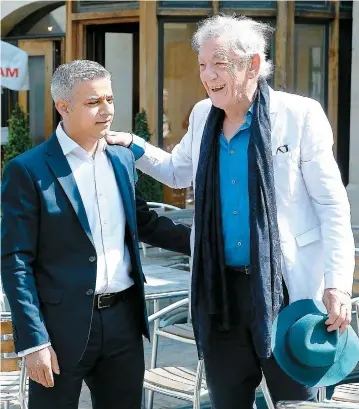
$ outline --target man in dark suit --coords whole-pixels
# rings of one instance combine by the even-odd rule
[[[144,367],[142,335],[149,337],[149,333],[144,295],[144,280],[138,248],[139,239],[150,244],[189,254],[189,229],[149,211],[146,203],[135,190],[136,174],[133,155],[129,149],[107,145],[104,137],[108,134],[114,114],[113,98],[110,74],[100,64],[84,60],[62,65],[54,73],[51,89],[55,105],[63,120],[49,140],[11,161],[4,170],[2,190],[2,275],[3,285],[11,307],[15,345],[18,355],[26,357],[26,364],[30,378],[29,409],[77,409],[83,379],[90,388],[94,409],[140,409]]]

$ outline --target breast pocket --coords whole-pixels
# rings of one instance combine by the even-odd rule
[[[293,194],[298,176],[300,174],[299,163],[299,148],[296,148],[284,153],[278,151],[275,155],[272,156],[274,173],[277,201],[287,206],[290,204]]]

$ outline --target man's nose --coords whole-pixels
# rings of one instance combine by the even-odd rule
[[[217,78],[217,74],[216,72],[210,64],[208,64],[202,72],[201,75],[204,80],[209,81],[213,80]]]
[[[114,111],[114,107],[113,103],[109,103],[108,101],[104,101],[102,105],[101,103],[101,107],[100,114],[103,115],[112,115]]]

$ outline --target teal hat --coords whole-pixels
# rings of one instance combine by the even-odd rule
[[[294,302],[282,310],[274,321],[272,329],[272,351],[278,364],[291,378],[304,385],[314,387],[319,387],[337,384],[353,371],[359,360],[359,339],[352,327],[348,326],[344,333],[340,337],[339,330],[328,332],[325,322],[328,318],[326,308],[322,302],[306,299]]]

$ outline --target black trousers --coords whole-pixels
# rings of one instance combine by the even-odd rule
[[[91,331],[87,347],[80,361],[72,366],[63,368],[60,361],[60,375],[54,375],[54,388],[46,388],[36,382],[30,381],[29,390],[29,409],[77,409],[83,380],[85,381],[91,392],[92,405],[94,409],[140,409],[141,405],[144,368],[144,358],[141,325],[142,303],[134,291],[133,295],[111,307],[98,310],[94,310]]]
[[[245,274],[230,272],[228,282],[231,320],[234,327],[229,331],[225,332],[213,329],[203,344],[203,350],[207,383],[213,409],[252,409],[255,399],[255,389],[260,383],[263,372],[274,403],[283,400],[293,400],[316,401],[318,389],[306,387],[296,382],[282,371],[273,357],[266,359],[259,359],[255,352],[249,323],[251,319],[251,304],[249,286],[249,276]],[[205,311],[201,311],[201,323],[206,322]]]

